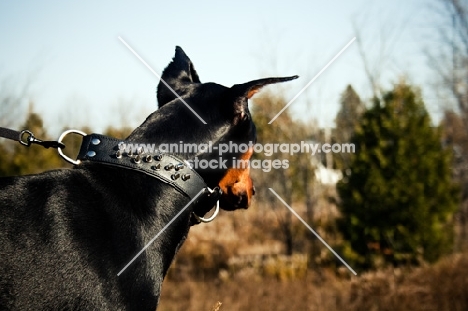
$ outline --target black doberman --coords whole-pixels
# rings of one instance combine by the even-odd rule
[[[107,163],[92,160],[96,152],[89,149],[94,144],[98,144],[100,135],[87,137],[88,146],[82,147],[80,164],[73,169],[55,170],[36,175],[0,178],[0,310],[155,310],[159,300],[161,284],[172,260],[187,236],[191,224],[195,223],[193,215],[203,216],[214,204],[202,199],[193,200],[194,189],[185,189],[178,171],[171,162],[164,168],[154,165],[148,170],[172,172],[170,178],[141,171],[138,163],[158,161],[162,155],[143,155],[138,152],[127,152],[127,158],[131,158],[130,170],[119,166],[119,161],[123,161],[120,145],[114,147]],[[260,79],[228,88],[214,83],[201,83],[192,63],[181,48],[177,47],[174,59],[164,71],[157,92],[159,108],[124,141],[156,145],[176,143],[193,144],[212,144],[212,149],[175,152],[165,156],[182,162],[176,165],[186,165],[187,161],[220,159],[215,147],[228,142],[245,143],[255,140],[255,129],[248,107],[248,99],[264,85],[291,80],[297,77]],[[213,190],[218,187],[222,190],[221,209],[230,210],[249,207],[254,190],[248,167],[240,168],[232,167],[232,157],[248,160],[252,153],[251,147],[247,152],[233,151],[222,155],[228,168],[187,170]],[[120,274],[123,268],[158,232],[162,232],[148,248]],[[192,188],[198,185],[192,182]]]

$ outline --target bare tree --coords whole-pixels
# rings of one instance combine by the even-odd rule
[[[313,201],[308,201],[307,196],[311,195],[311,188],[314,177],[310,155],[297,153],[292,155],[285,152],[278,151],[270,156],[263,154],[255,154],[254,160],[267,161],[280,161],[288,164],[278,169],[272,169],[268,171],[257,170],[253,171],[256,187],[259,197],[262,197],[267,206],[275,213],[281,238],[284,244],[286,254],[291,255],[296,246],[294,242],[296,235],[295,222],[292,214],[267,188],[273,188],[284,200],[290,206],[302,200],[306,201],[308,209],[312,209]],[[257,128],[258,139],[261,144],[283,144],[300,143],[301,140],[305,141],[309,139],[310,133],[313,128],[293,119],[287,111],[280,115],[273,125],[268,124],[269,120],[285,105],[286,101],[283,97],[277,97],[265,92],[263,96],[254,99],[253,115]]]
[[[468,247],[468,143],[466,134],[468,130],[468,1],[452,0],[437,0],[435,9],[441,19],[438,28],[438,49],[431,49],[426,53],[429,61],[438,79],[438,83],[446,93],[447,102],[455,105],[445,107],[446,112],[442,121],[444,132],[444,143],[452,147],[454,156],[452,166],[453,176],[462,188],[462,203],[458,212],[455,216],[456,224],[456,249],[464,249]]]
[[[375,16],[375,14],[369,14],[371,7],[369,9],[361,12],[360,15],[355,17],[352,22],[354,32],[356,36],[356,43],[370,89],[373,98],[380,98],[382,87],[382,77],[385,72],[389,70],[390,65],[394,59],[394,54],[399,45],[397,44],[400,37],[404,32],[407,27],[408,22],[412,16],[412,12],[406,12],[404,16],[400,16],[397,22],[393,11],[391,16],[384,17],[382,11],[379,15],[379,26],[371,25],[370,16]]]
[[[430,64],[439,77],[439,82],[453,97],[456,104],[456,108],[462,117],[468,129],[468,2],[456,0],[437,0],[442,10],[439,8],[438,12],[441,16],[438,32],[439,50],[432,49],[427,54]]]
[[[19,83],[14,77],[11,76],[5,77],[0,81],[0,126],[5,127],[11,127],[18,126],[24,122],[29,102],[28,93],[29,93],[31,84],[30,79],[23,83]]]

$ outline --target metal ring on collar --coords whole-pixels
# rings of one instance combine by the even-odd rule
[[[67,134],[73,133],[78,134],[84,137],[84,136],[88,135],[87,134],[81,131],[77,130],[67,130],[62,133],[58,139],[58,143],[62,143],[62,141]],[[78,165],[82,162],[79,160],[74,160],[70,158],[63,153],[62,148],[58,147],[58,152],[61,157],[66,161],[70,163],[76,165]]]
[[[197,215],[194,212],[193,214],[197,220],[204,223],[208,223],[214,220],[218,214],[219,212],[220,207],[219,206],[219,199],[216,204],[216,208],[213,214],[208,218],[201,217]]]

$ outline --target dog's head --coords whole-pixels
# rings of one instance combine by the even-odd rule
[[[256,130],[248,106],[248,100],[265,85],[287,81],[297,78],[297,76],[281,78],[266,78],[235,85],[230,88],[214,83],[201,83],[197,73],[191,61],[180,47],[176,47],[176,52],[172,61],[164,71],[157,89],[157,96],[159,109],[148,118],[129,138],[143,140],[153,143],[178,145],[179,149],[170,151],[189,161],[210,187],[220,186],[223,192],[220,202],[220,207],[226,210],[231,210],[248,207],[255,192],[250,173],[248,162],[253,153],[252,144],[256,143]],[[181,146],[186,149],[180,151]]]

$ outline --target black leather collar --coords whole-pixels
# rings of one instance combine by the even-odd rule
[[[193,205],[193,212],[200,217],[204,216],[214,206],[221,196],[222,192],[217,186],[213,191],[210,191],[203,178],[182,159],[174,155],[161,153],[151,154],[144,154],[142,150],[126,151],[123,148],[123,144],[128,143],[137,144],[134,142],[127,142],[113,138],[98,134],[91,134],[83,137],[83,141],[77,159],[81,161],[90,161],[138,171],[156,178],[161,181],[170,185],[176,189],[181,193],[192,199],[204,188],[204,193],[198,196]],[[192,217],[191,222],[192,225],[200,222],[197,217]]]

